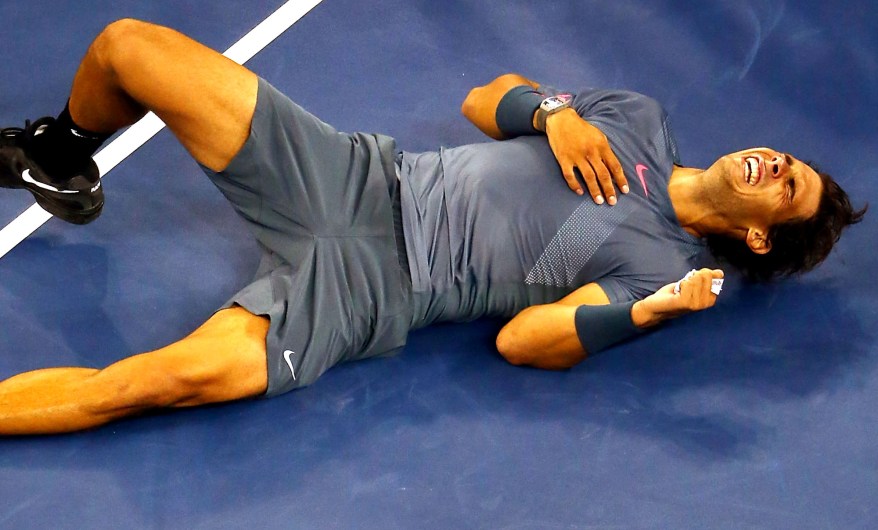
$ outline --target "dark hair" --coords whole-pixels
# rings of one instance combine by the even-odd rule
[[[824,260],[840,237],[843,229],[862,220],[868,205],[857,211],[853,209],[847,194],[830,176],[808,163],[819,175],[823,184],[823,189],[817,213],[809,219],[790,221],[772,226],[769,230],[768,239],[771,243],[771,250],[765,254],[755,254],[743,241],[720,235],[708,235],[707,240],[708,247],[714,256],[740,270],[746,278],[755,281],[766,281],[809,271]]]

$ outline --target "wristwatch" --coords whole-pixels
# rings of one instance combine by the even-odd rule
[[[570,94],[560,94],[548,97],[543,100],[537,110],[536,117],[537,129],[545,133],[546,121],[549,116],[566,108],[570,107],[573,96]]]

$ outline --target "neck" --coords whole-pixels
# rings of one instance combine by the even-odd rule
[[[713,195],[706,185],[702,169],[674,166],[668,187],[668,191],[672,206],[683,229],[693,236],[701,238],[709,234],[726,232],[721,211],[713,201]]]

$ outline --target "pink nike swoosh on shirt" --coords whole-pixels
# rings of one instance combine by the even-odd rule
[[[648,199],[649,192],[648,194],[648,188],[645,179],[644,172],[649,168],[642,164],[637,164],[635,167],[636,171],[645,193],[645,195]]]

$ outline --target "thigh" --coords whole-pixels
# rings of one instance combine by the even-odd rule
[[[95,40],[74,82],[71,104],[75,101],[91,103],[90,99],[107,95],[100,91],[108,89],[103,78],[93,72],[107,71],[124,95],[159,116],[195,159],[206,166],[216,169],[223,169],[246,141],[256,100],[257,80],[255,74],[219,53],[172,29],[140,21],[127,19],[110,24]],[[105,123],[104,127],[117,128],[124,124]],[[71,107],[71,112],[82,113],[84,109]]]
[[[215,172],[206,167],[206,173],[232,204],[263,245],[295,264],[302,257],[288,252],[290,238],[310,240],[314,237],[345,237],[375,234],[375,227],[380,226],[392,233],[391,186],[397,183],[394,159],[397,148],[393,139],[385,136],[359,133],[350,134],[339,132],[299,106],[264,80],[260,80],[258,86],[258,102],[253,116],[250,136],[243,148],[223,172]]]
[[[265,396],[273,396],[309,385],[332,367],[343,362],[397,353],[404,346],[411,321],[410,290],[401,272],[392,234],[383,237],[313,238],[300,253],[301,259],[293,265],[282,261],[234,296],[230,302],[245,307],[254,314],[264,314],[270,318],[270,328],[266,339],[268,384]]]

